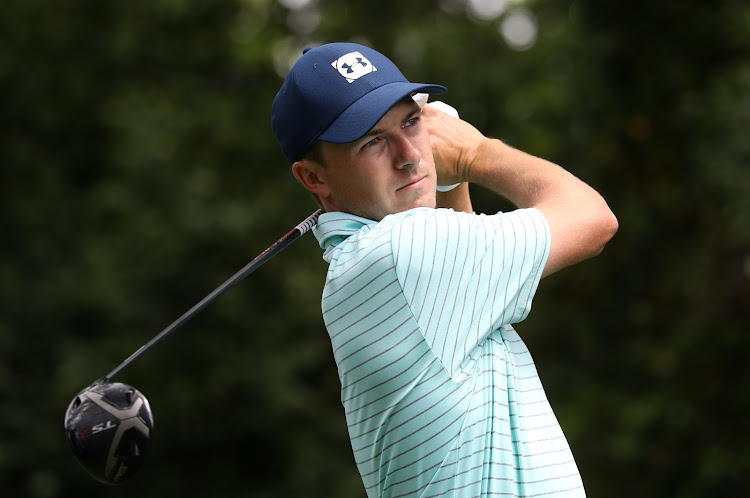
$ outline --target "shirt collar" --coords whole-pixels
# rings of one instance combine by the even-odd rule
[[[331,255],[338,245],[339,245],[350,236],[358,232],[363,228],[375,225],[378,222],[361,217],[352,214],[340,212],[331,212],[329,213],[324,213],[319,217],[316,225],[313,229],[313,233],[318,241],[320,246],[324,251],[323,259],[327,262],[331,261]]]

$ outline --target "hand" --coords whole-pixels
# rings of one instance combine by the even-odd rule
[[[451,116],[427,104],[422,111],[422,117],[427,127],[431,142],[433,155],[438,177],[438,184],[446,185],[469,181],[471,166],[475,158],[479,145],[487,139],[472,125],[462,120]]]

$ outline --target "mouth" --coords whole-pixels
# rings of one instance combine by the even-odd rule
[[[427,176],[423,176],[397,189],[397,191],[405,191],[417,188],[421,186],[426,180]]]

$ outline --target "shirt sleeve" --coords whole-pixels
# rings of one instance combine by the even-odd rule
[[[523,209],[492,215],[458,213],[445,209],[412,211],[395,224],[392,239],[396,271],[405,296],[428,344],[452,377],[456,378],[463,363],[491,332],[505,325],[520,322],[528,315],[550,248],[550,231],[544,216],[537,209]]]

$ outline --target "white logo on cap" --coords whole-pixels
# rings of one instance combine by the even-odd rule
[[[338,70],[340,74],[346,78],[349,83],[351,83],[357,79],[367,74],[377,71],[377,70],[368,59],[358,52],[351,52],[341,57],[332,63],[333,67]]]

